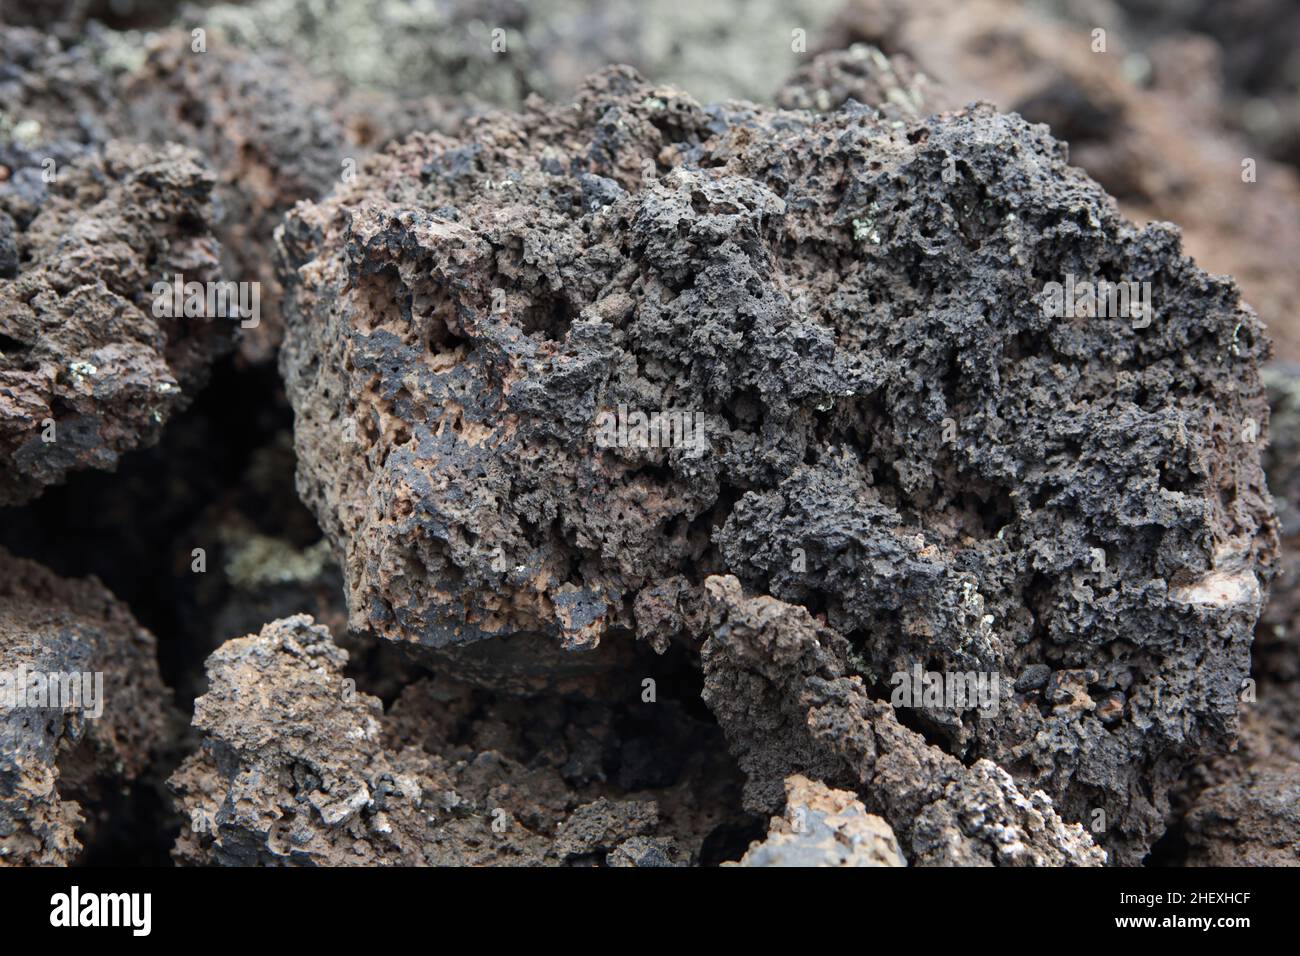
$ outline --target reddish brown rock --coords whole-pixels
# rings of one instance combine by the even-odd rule
[[[198,155],[176,146],[148,147],[110,139],[112,97],[107,80],[87,50],[61,51],[57,43],[33,31],[0,28],[0,47],[10,68],[5,80],[6,122],[0,132],[0,164],[8,173],[0,182],[0,505],[25,502],[76,469],[114,469],[123,452],[155,443],[165,422],[202,386],[210,362],[228,348],[237,322],[224,318],[189,318],[158,312],[157,284],[175,281],[208,283],[218,279],[218,246],[212,235],[211,178]]]
[[[143,777],[170,743],[177,728],[169,692],[158,675],[155,639],[94,579],[74,580],[58,578],[43,567],[0,550],[0,707],[0,865],[61,865],[75,862],[83,846],[101,830],[123,829],[123,822],[100,810],[107,798]],[[54,698],[56,677],[63,695],[72,675],[90,692]],[[50,696],[41,699],[34,674]],[[17,688],[23,691],[21,699],[8,696]]]
[[[705,836],[730,820],[716,796],[730,785],[731,774],[697,729],[686,767],[658,757],[651,737],[619,736],[613,710],[559,699],[496,698],[443,679],[409,685],[387,716],[378,700],[358,691],[342,670],[347,657],[309,617],[298,616],[269,624],[259,634],[228,642],[209,659],[210,690],[196,701],[194,724],[202,738],[202,750],[188,759],[170,782],[189,821],[174,851],[179,863],[237,865],[558,865],[609,862],[616,865],[666,865],[698,861]],[[659,735],[689,734],[692,722],[666,704]]]

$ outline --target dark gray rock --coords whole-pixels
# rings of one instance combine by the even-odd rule
[[[352,626],[435,649],[517,634],[567,649],[680,636],[680,619],[641,595],[680,575],[696,601],[708,573],[733,573],[749,591],[813,610],[850,643],[845,662],[874,697],[888,698],[890,675],[921,669],[997,676],[994,712],[920,707],[907,717],[953,756],[1001,765],[1018,788],[1045,791],[1061,819],[1095,825],[1114,862],[1137,863],[1164,828],[1168,789],[1186,762],[1229,745],[1276,537],[1254,435],[1267,429],[1258,365],[1267,348],[1260,324],[1229,280],[1204,274],[1180,252],[1177,230],[1165,223],[1134,228],[1042,128],[980,106],[902,125],[857,108],[821,117],[744,106],[704,109],[687,96],[617,67],[592,78],[573,103],[473,121],[460,139],[417,135],[379,156],[357,182],[290,214],[282,238],[290,331],[281,364],[295,409],[300,493],[319,518],[344,567]],[[1047,284],[1071,279],[1149,282],[1149,316],[1053,317],[1044,306]],[[601,414],[685,411],[703,427],[659,441],[603,431]],[[591,209],[581,176],[612,180],[626,195]],[[1034,664],[1057,674],[1049,688],[1015,691],[1015,680]],[[473,144],[470,176],[436,172]],[[774,730],[763,747],[807,754]],[[994,771],[974,787],[1005,792]],[[753,804],[776,810],[779,788]]]

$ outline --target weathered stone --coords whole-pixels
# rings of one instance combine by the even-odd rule
[[[884,820],[867,812],[852,792],[831,789],[799,774],[785,780],[786,808],[783,817],[773,817],[767,839],[752,844],[738,865],[754,867],[896,867],[907,865],[893,832]]]
[[[735,577],[713,577],[707,580],[713,635],[704,646],[705,699],[725,730],[732,752],[747,775],[746,804],[754,810],[781,806],[788,776],[801,773],[824,781],[827,786],[859,792],[866,809],[885,818],[899,839],[906,859],[919,866],[1032,865],[1100,865],[1107,857],[1080,824],[1064,822],[1042,791],[1022,792],[1007,772],[984,758],[968,767],[904,726],[892,706],[872,698],[862,676],[848,672],[849,643],[839,634],[814,620],[805,608],[780,602],[770,596],[746,597]]]
[[[663,604],[639,596],[676,575],[695,591],[714,569],[736,574],[750,591],[819,610],[838,633],[852,636],[854,666],[871,694],[888,697],[887,676],[920,667],[998,675],[997,714],[919,708],[913,716],[951,754],[988,756],[1028,791],[1043,789],[1067,821],[1107,814],[1106,844],[1117,862],[1137,862],[1164,828],[1166,790],[1187,762],[1228,745],[1275,538],[1254,435],[1267,429],[1257,365],[1267,349],[1260,326],[1229,280],[1206,276],[1182,255],[1172,226],[1132,227],[1041,129],[981,107],[902,124],[856,108],[828,115],[697,106],[689,97],[615,68],[596,77],[572,105],[474,121],[462,141],[419,135],[377,157],[367,174],[323,204],[296,208],[283,231],[291,333],[281,362],[295,410],[300,489],[343,561],[352,627],[435,648],[521,633],[576,650],[634,633],[663,647]],[[1044,308],[1046,284],[1075,278],[1149,282],[1149,316],[1054,317]],[[696,413],[703,424],[701,442],[600,442],[599,414],[620,409]],[[1012,687],[1031,664],[1062,672],[1049,693]],[[590,203],[590,176],[618,186]]]
[[[1235,752],[1210,760],[1191,775],[1193,793],[1183,821],[1184,837],[1188,847],[1186,865],[1213,866],[1300,866],[1300,732],[1297,728],[1297,717],[1300,713],[1300,692],[1295,684],[1262,686],[1257,697],[1243,705],[1242,731]]]
[[[879,110],[890,119],[905,121],[936,111],[947,99],[925,75],[919,72],[905,55],[887,57],[877,48],[868,44],[855,44],[846,49],[822,53],[793,73],[776,95],[776,105],[783,109],[803,109],[824,112],[838,110],[851,99]]]
[[[1300,361],[1300,324],[1293,320],[1293,304],[1300,296],[1300,273],[1293,267],[1294,249],[1300,247],[1300,179],[1293,169],[1270,161],[1262,144],[1245,139],[1243,132],[1276,144],[1274,154],[1294,162],[1300,118],[1292,38],[1300,14],[1285,0],[1264,0],[1245,9],[1213,0],[1161,4],[1161,15],[1124,16],[1120,6],[1151,7],[1149,0],[1035,5],[1009,0],[850,0],[814,50],[834,51],[862,41],[908,59],[945,93],[932,97],[931,108],[947,108],[981,100],[1050,126],[1055,137],[1069,144],[1069,162],[1086,170],[1119,201],[1123,213],[1135,223],[1166,221],[1178,224],[1188,253],[1207,271],[1232,275],[1268,327],[1282,357]],[[1217,44],[1204,36],[1174,33],[1174,22],[1212,24],[1229,54],[1223,68],[1214,54]],[[1246,99],[1238,85],[1248,73],[1268,91],[1266,97]],[[1229,78],[1229,96],[1223,99],[1225,73]]]
[[[22,503],[78,468],[114,469],[124,451],[155,443],[163,425],[203,383],[209,362],[228,348],[236,323],[225,318],[188,318],[159,311],[155,285],[182,274],[185,282],[207,283],[218,278],[218,247],[211,234],[211,177],[196,154],[175,146],[152,148],[109,139],[102,108],[109,97],[103,77],[84,52],[62,54],[54,42],[33,31],[0,29],[1,55],[10,66],[1,95],[6,107],[0,134],[0,245],[12,250],[0,279],[0,504]]]
[[[261,315],[241,336],[241,354],[250,362],[270,361],[284,332],[279,313],[280,290],[273,265],[273,232],[287,210],[298,200],[316,198],[353,173],[376,146],[412,128],[435,128],[450,120],[437,102],[429,98],[400,98],[380,93],[356,93],[338,83],[315,76],[287,54],[274,50],[252,53],[214,37],[203,52],[194,51],[189,32],[169,31],[149,37],[141,65],[121,78],[119,124],[134,137],[151,142],[177,141],[200,151],[214,171],[220,215],[215,228],[222,243],[224,276],[238,281],[260,283]]]
[[[727,785],[728,773],[701,751],[698,777],[677,779],[654,790],[633,790],[616,799],[606,776],[604,753],[627,743],[614,736],[608,712],[557,700],[488,703],[464,685],[428,680],[407,687],[388,716],[377,699],[358,691],[342,670],[348,656],[307,616],[296,616],[264,626],[260,634],[228,642],[209,659],[210,691],[196,701],[194,724],[202,736],[203,750],[189,758],[170,782],[189,821],[174,851],[179,863],[235,865],[550,865],[599,861],[618,852],[618,865],[650,865],[683,847],[682,861],[698,860],[703,838],[718,824],[709,792]],[[652,842],[627,844],[640,836]]]
[[[119,824],[96,808],[104,797],[140,779],[170,740],[176,726],[169,693],[158,674],[155,639],[95,579],[69,580],[0,549],[0,672],[5,678],[0,689],[0,865],[62,865],[75,862],[84,844],[100,826]],[[67,675],[90,675],[89,694],[72,690]],[[53,694],[57,674],[58,694],[77,694],[41,700],[31,674]]]

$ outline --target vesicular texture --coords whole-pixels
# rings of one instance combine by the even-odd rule
[[[300,490],[341,556],[353,626],[436,649],[524,632],[574,651],[636,637],[699,645],[706,575],[732,574],[746,591],[803,608],[847,643],[842,662],[869,698],[887,701],[900,673],[996,674],[995,707],[921,706],[900,717],[966,768],[1050,797],[1063,821],[1087,823],[1115,862],[1138,862],[1163,828],[1167,791],[1185,763],[1229,741],[1276,536],[1257,451],[1268,426],[1257,368],[1267,349],[1260,324],[1228,279],[1206,275],[1182,254],[1174,226],[1133,227],[1043,128],[980,106],[918,120],[888,119],[854,104],[825,117],[734,103],[704,109],[687,95],[616,67],[594,76],[570,103],[469,120],[461,138],[417,134],[371,161],[355,182],[290,214],[281,236],[289,331],[281,362],[295,410]],[[1151,305],[1144,314],[1048,310],[1052,286],[1135,282]],[[769,787],[752,788],[753,808],[779,809],[785,765]],[[643,426],[665,412],[681,427],[663,434]]]

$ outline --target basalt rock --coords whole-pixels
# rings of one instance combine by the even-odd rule
[[[0,671],[5,678],[0,699],[0,865],[61,865],[74,862],[100,829],[120,829],[123,823],[102,807],[108,796],[141,779],[178,730],[168,691],[158,675],[155,639],[95,579],[60,579],[41,566],[0,551]]]
[[[211,233],[213,180],[196,154],[177,146],[149,147],[111,139],[102,109],[111,97],[97,68],[80,53],[62,53],[54,42],[33,31],[0,30],[6,61],[13,63],[4,81],[6,110],[0,130],[0,505],[28,501],[75,469],[114,469],[123,452],[155,443],[163,426],[204,381],[209,363],[229,347],[235,323],[222,319],[159,316],[155,286],[183,273],[185,280],[203,283],[218,279],[218,247]]]
[[[776,94],[776,105],[783,109],[804,109],[825,112],[840,109],[850,100],[876,108],[889,118],[904,122],[938,110],[947,99],[944,93],[904,55],[887,57],[876,47],[862,43],[855,43],[847,49],[827,52],[818,55],[791,75]]]
[[[1300,325],[1292,319],[1300,288],[1293,252],[1300,244],[1300,182],[1293,169],[1270,161],[1263,146],[1232,127],[1263,113],[1263,124],[1285,138],[1285,108],[1296,122],[1294,61],[1292,37],[1298,14],[1283,0],[1237,5],[1206,0],[1166,5],[1164,21],[1213,23],[1236,49],[1225,72],[1240,78],[1256,70],[1270,97],[1246,100],[1239,91],[1223,102],[1223,69],[1214,42],[1203,36],[1177,33],[1151,16],[1140,29],[1122,15],[1119,6],[1148,7],[1153,0],[1034,5],[1012,0],[850,0],[817,49],[830,52],[861,42],[907,58],[955,99],[935,105],[960,105],[979,99],[1050,126],[1055,137],[1069,144],[1069,161],[1084,169],[1119,200],[1123,213],[1137,223],[1165,220],[1179,224],[1188,252],[1209,272],[1231,274],[1269,328],[1284,359],[1300,360]]]
[[[16,253],[9,276],[0,279],[0,382],[0,503],[19,503],[36,496],[45,485],[61,482],[69,471],[90,468],[113,470],[123,452],[155,443],[164,424],[204,381],[210,361],[229,347],[234,323],[222,318],[155,317],[154,285],[180,273],[188,283],[217,280],[217,246],[209,230],[211,177],[198,164],[196,155],[175,146],[158,149],[112,142],[101,153],[66,166],[33,216],[18,179],[0,185],[0,227]]]
[[[120,79],[120,125],[132,136],[153,143],[180,142],[202,153],[216,175],[215,197],[221,212],[215,227],[223,248],[223,272],[228,279],[260,283],[260,315],[242,336],[241,354],[252,363],[270,361],[284,332],[278,309],[280,292],[273,265],[273,232],[286,211],[299,199],[315,199],[340,180],[351,176],[373,148],[414,128],[428,129],[457,123],[456,111],[431,97],[399,97],[382,92],[357,92],[338,82],[316,76],[287,53],[274,49],[253,53],[229,43],[216,33],[196,52],[190,33],[172,30],[148,38],[142,63]]]
[[[734,577],[711,577],[707,583],[714,634],[703,648],[706,699],[727,734],[732,751],[747,774],[746,805],[755,810],[788,804],[788,774],[806,772],[830,786],[860,792],[866,809],[885,818],[901,842],[906,859],[919,866],[1020,866],[1099,865],[1107,858],[1080,824],[1063,822],[1042,791],[1022,792],[1007,772],[983,757],[968,767],[902,724],[891,705],[872,698],[867,683],[848,668],[849,642],[812,618],[805,608],[780,602],[769,596],[747,597]]]
[[[1270,490],[1276,499],[1281,544],[1278,568],[1268,601],[1261,615],[1252,651],[1252,672],[1262,685],[1300,684],[1300,365],[1276,363],[1264,371],[1270,407],[1270,441],[1262,453]]]
[[[1290,364],[1270,366],[1264,374],[1270,402],[1270,443],[1262,454],[1271,490],[1276,497],[1282,534],[1279,570],[1272,583],[1270,598],[1260,618],[1252,651],[1251,682],[1243,696],[1241,731],[1233,752],[1214,757],[1189,771],[1174,795],[1187,864],[1233,866],[1300,865],[1300,713],[1300,671],[1297,667],[1297,643],[1300,626],[1300,519],[1295,506],[1300,500],[1300,373]]]
[[[607,709],[558,700],[492,699],[466,685],[437,678],[409,685],[387,715],[378,699],[357,691],[342,671],[348,656],[306,615],[267,624],[259,634],[228,642],[209,659],[210,691],[197,700],[194,721],[204,748],[186,761],[170,782],[189,821],[174,851],[178,862],[231,865],[558,865],[607,862],[616,865],[673,865],[698,861],[705,836],[728,820],[720,794],[733,783],[717,748],[699,746],[688,759],[689,767],[675,767],[652,752],[660,733],[692,734],[698,743],[708,740],[677,715],[639,742],[653,749],[637,758],[637,736],[613,725]]]
[[[1273,686],[1260,684],[1258,699],[1246,704],[1239,743],[1233,753],[1215,758],[1196,770],[1191,780],[1196,791],[1183,820],[1188,865],[1229,866],[1300,866],[1300,734],[1297,730],[1297,718],[1300,714],[1300,695],[1295,684]]]
[[[26,218],[31,218],[45,193],[46,160],[52,160],[57,169],[92,151],[111,138],[116,99],[112,81],[92,46],[84,44],[65,45],[38,30],[0,26],[0,56],[7,69],[0,83],[0,173],[6,182],[14,180],[7,188],[8,202],[24,196]]]
[[[1206,275],[1182,254],[1174,226],[1133,227],[1045,130],[982,105],[905,123],[857,105],[823,116],[734,104],[704,109],[687,95],[615,67],[592,78],[573,103],[471,120],[461,138],[419,134],[377,156],[357,181],[291,213],[281,236],[289,334],[280,362],[295,410],[300,492],[332,541],[345,575],[352,627],[433,649],[510,638],[573,651],[641,640],[699,646],[704,577],[732,573],[748,590],[815,613],[848,643],[840,665],[860,677],[871,724],[888,718],[889,675],[924,670],[998,675],[997,713],[922,708],[908,715],[929,762],[952,762],[906,820],[884,813],[912,853],[935,855],[963,800],[1032,821],[1025,859],[1093,861],[1099,853],[1064,823],[1107,821],[1097,837],[1117,863],[1137,863],[1164,828],[1167,789],[1187,762],[1227,746],[1276,541],[1257,450],[1268,422],[1257,366],[1268,350],[1259,322],[1228,279]],[[1046,309],[1051,282],[1147,282],[1149,311],[1063,314]],[[783,778],[798,771],[836,786],[818,749],[794,745],[807,714],[797,705],[791,734],[764,745],[787,755],[751,785],[754,807],[779,810]],[[1020,859],[977,827],[963,858]]]

